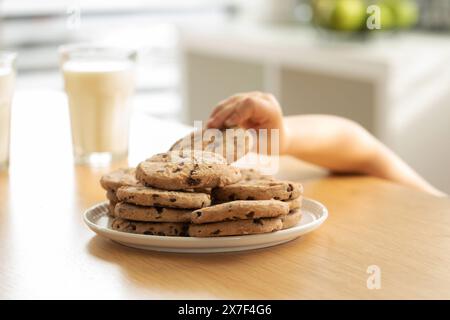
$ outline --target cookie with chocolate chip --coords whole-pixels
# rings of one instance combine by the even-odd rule
[[[299,197],[303,191],[302,185],[299,183],[287,181],[254,180],[250,181],[243,181],[233,184],[213,189],[211,194],[214,200],[218,202],[240,200],[268,200],[272,199],[279,200],[291,200]]]
[[[238,220],[253,219],[278,217],[279,216],[288,214],[289,210],[289,205],[281,201],[273,200],[247,201],[243,200],[234,201],[220,204],[196,210],[191,213],[191,221],[196,224]]]
[[[106,197],[108,200],[108,215],[112,217],[114,217],[114,212],[115,206],[118,202],[118,200],[114,192],[110,190],[109,189],[106,193]]]
[[[184,223],[163,222],[159,223],[149,222],[140,222],[127,220],[120,218],[115,218],[110,225],[113,230],[137,234],[149,235],[166,236],[187,236],[188,224]]]
[[[265,175],[258,171],[258,170],[251,168],[240,168],[241,175],[242,177],[241,181],[263,180],[275,180],[275,178],[273,176],[269,175]]]
[[[192,210],[158,207],[151,207],[141,206],[120,202],[115,206],[114,216],[118,218],[122,218],[128,220],[146,222],[190,222]]]
[[[234,183],[241,179],[240,169],[224,164],[187,163],[183,162],[178,163],[164,162],[158,162],[144,161],[139,164],[136,170],[136,178],[145,185],[161,189],[170,190],[176,190],[219,187]]]
[[[170,151],[185,151],[196,150],[212,152],[223,156],[227,161],[227,163],[232,163],[245,155],[252,149],[253,143],[253,137],[250,131],[240,128],[228,128],[226,129],[206,129],[198,130],[178,140],[171,146]]]
[[[181,150],[177,151],[171,151],[163,153],[156,154],[145,161],[154,162],[164,162],[179,163],[218,164],[227,164],[226,160],[219,154],[211,152],[202,151],[196,150]]]
[[[201,224],[190,224],[188,230],[189,237],[215,237],[239,235],[244,235],[266,233],[273,232],[282,229],[282,223],[281,218],[262,218],[260,219],[253,219],[211,223]]]
[[[135,176],[135,168],[122,168],[101,176],[100,182],[101,186],[107,191],[116,192],[117,189],[123,186],[132,186],[139,185],[139,183]]]
[[[115,204],[115,203],[119,202],[117,198],[116,193],[114,191],[108,190],[106,193],[106,198],[111,202]]]
[[[148,206],[165,207],[185,209],[196,209],[211,205],[211,199],[209,194],[183,191],[170,191],[157,189],[148,187],[136,186],[127,186],[119,188],[116,194],[119,201],[142,206]]]
[[[286,215],[281,217],[282,222],[283,226],[282,229],[287,229],[293,227],[299,223],[301,219],[302,215],[301,211],[300,209],[296,209],[291,211]]]
[[[114,217],[115,216],[114,209],[115,211],[115,206],[116,204],[110,201],[109,202],[107,206],[108,211],[107,213],[110,217]]]
[[[289,210],[291,211],[295,209],[301,208],[302,204],[303,198],[304,197],[300,196],[296,198],[291,200],[283,201],[286,202],[289,206]]]

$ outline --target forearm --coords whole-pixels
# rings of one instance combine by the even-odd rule
[[[333,171],[344,172],[356,172],[367,173],[368,166],[372,166],[371,160],[378,152],[378,143],[369,133],[359,126],[348,120],[334,116],[318,115],[308,115],[304,116],[297,116],[285,117],[285,143],[282,152],[329,169]]]
[[[379,151],[376,158],[373,159],[372,171],[366,173],[388,180],[433,194],[437,196],[446,196],[445,194],[435,188],[431,185],[407,164],[402,159],[389,149],[380,143]]]
[[[348,172],[368,174],[432,193],[437,195],[441,193],[430,185],[395,154],[359,125],[349,120],[334,116],[316,115],[308,115],[304,116],[297,116],[285,117],[285,142],[281,152],[337,172]]]

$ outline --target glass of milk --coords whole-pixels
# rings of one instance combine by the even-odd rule
[[[16,53],[0,52],[0,170],[7,168],[9,163],[10,128],[11,110],[12,96],[13,98],[15,79],[15,63]]]
[[[107,165],[112,161],[127,158],[128,148],[129,121],[131,110],[131,102],[134,91],[134,69],[137,55],[135,51],[129,49],[76,44],[60,47],[60,60],[62,73],[64,78],[65,90],[67,94],[70,113],[72,137],[75,162],[79,164],[87,164],[95,166]]]

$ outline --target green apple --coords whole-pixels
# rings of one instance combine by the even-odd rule
[[[366,10],[365,1],[361,0],[336,0],[335,3],[336,3],[331,17],[331,26],[337,30],[346,31],[355,31],[359,30],[363,27],[366,17]]]
[[[314,15],[314,21],[318,24],[325,27],[330,27],[331,21],[331,16],[334,10],[335,5],[336,1],[334,0],[313,0],[312,4]]]
[[[409,0],[397,0],[395,1],[391,0],[389,4],[393,12],[395,18],[396,26],[400,28],[407,28],[411,27],[417,23],[419,16],[419,12],[417,4],[413,1]]]

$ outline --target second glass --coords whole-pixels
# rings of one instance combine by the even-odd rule
[[[11,105],[13,96],[15,79],[15,53],[0,52],[0,170],[7,168],[9,163],[10,128],[11,112]]]
[[[69,105],[74,153],[76,164],[105,165],[114,160],[125,158],[128,153],[129,120],[131,111],[131,102],[134,91],[134,70],[136,58],[136,52],[128,49],[86,45],[68,45],[60,48],[61,67]]]

